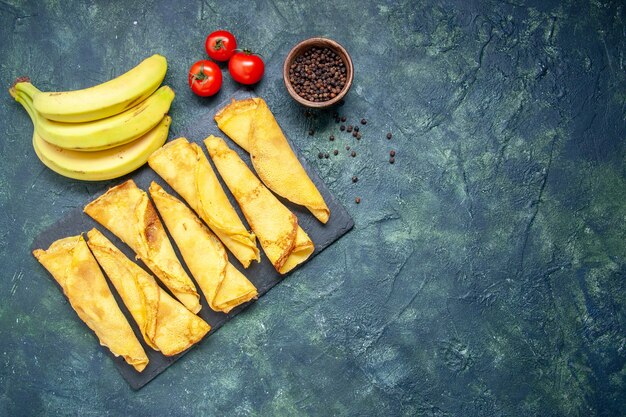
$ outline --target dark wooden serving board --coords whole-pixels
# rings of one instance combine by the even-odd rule
[[[307,262],[349,231],[354,224],[352,219],[344,207],[335,198],[318,175],[299,154],[300,161],[324,198],[331,212],[330,220],[324,226],[304,208],[293,204],[281,198],[285,205],[295,213],[301,226],[307,233],[315,245],[315,251]],[[86,232],[95,227],[101,231],[132,260],[135,256],[133,251],[107,230],[82,212],[81,207],[73,210],[60,220],[37,236],[32,243],[32,248],[46,248],[57,239]],[[138,338],[142,343],[150,361],[145,370],[141,373],[137,372],[121,358],[115,358],[107,348],[103,348],[114,361],[119,371],[133,389],[141,388],[170,366],[186,352],[169,358],[153,350],[146,345],[135,323],[116,293],[112,285],[110,285],[119,305],[131,324]],[[208,112],[204,118],[182,132],[189,141],[197,142],[208,156],[202,140],[211,134],[224,138],[231,147],[251,166],[249,155],[229,139],[218,129],[213,119],[214,112],[233,98],[240,99],[251,95],[246,92],[238,92],[212,111]],[[277,284],[289,276],[279,276],[261,249],[261,262],[252,264],[248,269],[243,269],[237,260],[229,253],[230,262],[244,273],[257,288],[260,297]],[[229,320],[251,304],[254,300],[234,309],[228,314],[214,312],[209,308],[203,295],[201,294],[202,309],[199,315],[209,323],[212,328],[207,337],[216,331]],[[157,181],[166,191],[178,196],[159,176],[146,165],[128,176],[120,179],[119,184],[131,177],[141,189],[147,190],[151,181]],[[244,222],[246,221],[236,202],[220,177],[224,189]],[[172,242],[181,262],[183,260],[173,241]],[[50,277],[42,267],[41,273]],[[298,267],[306,267],[306,262]],[[139,260],[140,265],[149,271]],[[297,154],[297,148],[291,143]]]

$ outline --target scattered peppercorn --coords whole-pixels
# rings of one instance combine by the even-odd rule
[[[314,129],[310,129],[308,133],[308,134],[312,136],[312,134],[313,136],[315,132]]]
[[[358,132],[354,131],[353,130],[352,136],[356,138],[358,134]]]
[[[387,133],[386,137],[388,138],[386,139],[390,139],[392,138],[392,134],[390,131],[389,133]]]
[[[329,153],[325,153],[324,156],[324,158],[328,159],[329,157]]]
[[[318,155],[318,158],[321,159],[325,156],[323,154],[321,151]]]
[[[346,122],[347,119],[346,116],[341,116],[341,120],[342,122]]]
[[[335,139],[334,135],[331,134],[329,137],[330,142],[331,141],[334,141]]]
[[[346,145],[345,149],[348,150],[350,150],[350,146],[348,145]]]
[[[341,57],[329,48],[312,47],[300,55],[296,57],[289,69],[289,80],[297,94],[307,100],[315,102],[321,102],[328,101],[334,98],[344,89],[347,79],[346,70],[346,66]]]
[[[339,113],[336,111],[333,112],[333,117],[336,118],[339,116]]]
[[[353,128],[353,126],[352,125],[348,125],[346,129],[347,132],[352,132]]]
[[[361,124],[365,125],[367,122],[368,121],[364,118],[360,120]]]
[[[355,183],[358,181],[358,177],[357,176],[353,176],[352,178],[352,182]]]
[[[361,199],[358,197],[355,198],[355,203],[358,204],[361,202]]]
[[[359,127],[358,126],[354,126],[353,129],[356,133],[357,132],[359,131]]]
[[[352,151],[351,154],[352,157],[355,157],[356,156],[356,152],[354,151]]]
[[[395,153],[396,154],[394,150],[391,150],[389,153],[389,154],[391,157],[395,157]]]
[[[339,152],[336,148],[333,152],[334,155],[338,155]]]
[[[389,159],[389,163],[392,164],[394,164],[395,160],[395,159],[394,157],[390,157]]]
[[[362,134],[359,132],[358,134],[357,132],[356,139],[359,140],[362,138]]]
[[[341,131],[345,131],[346,128],[345,125],[341,125],[340,128]]]

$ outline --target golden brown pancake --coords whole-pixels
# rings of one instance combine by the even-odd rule
[[[275,197],[252,172],[236,153],[220,138],[209,136],[204,142],[215,165],[226,184],[237,201],[248,222],[258,238],[265,253],[278,272],[284,274],[306,260],[312,253],[314,249],[313,243],[305,232],[299,227],[297,217]]]
[[[179,138],[170,142],[152,154],[148,161],[151,168],[155,171],[178,193],[210,228],[241,263],[246,269],[253,260],[260,261],[255,235],[247,230],[236,211],[232,206],[202,149],[194,143],[190,143],[184,138]]]
[[[37,259],[50,273],[62,288],[72,307],[81,319],[97,336],[101,345],[108,347],[115,356],[121,356],[139,372],[143,371],[149,362],[148,357],[114,298],[98,265],[87,245],[83,237],[79,235],[56,240],[47,250],[37,249],[32,252]]]
[[[179,302],[173,298],[162,289],[151,275],[129,259],[100,232],[95,228],[88,232],[88,245],[99,263],[115,287],[118,293],[139,327],[144,339],[149,346],[167,356],[171,356],[184,351],[202,339],[211,328],[204,320],[192,313]]]
[[[223,245],[220,241],[185,204],[165,191],[156,182],[152,182],[149,191],[153,201],[170,234],[178,247],[188,267],[205,296],[210,307],[215,311],[220,311],[227,313],[233,308],[258,296],[256,288],[248,279],[229,263],[226,251]]]
[[[319,191],[309,177],[284,135],[274,116],[263,99],[257,97],[240,100],[234,100],[215,115],[215,119],[220,129],[226,133],[229,137],[250,154],[253,166],[256,172],[265,185],[277,194],[296,204],[304,206],[322,223],[326,223],[330,215],[330,211]]]
[[[171,292],[180,301],[193,313],[197,313],[201,308],[199,297],[194,284],[181,265],[176,255],[157,213],[145,192],[137,187],[133,180],[129,180],[117,186],[110,189],[104,194],[86,206],[83,211],[117,236],[133,250],[136,254]]]

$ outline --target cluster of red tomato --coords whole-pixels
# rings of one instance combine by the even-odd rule
[[[258,82],[263,77],[265,66],[263,61],[259,55],[245,49],[243,50],[237,49],[237,43],[233,34],[224,30],[219,30],[210,34],[205,41],[205,48],[209,57],[215,61],[228,62],[229,72],[234,80],[242,84],[250,85]],[[188,80],[191,89],[195,94],[205,97],[212,96],[220,90],[222,83],[222,74],[220,68],[215,62],[208,60],[202,60],[193,64],[189,72]]]

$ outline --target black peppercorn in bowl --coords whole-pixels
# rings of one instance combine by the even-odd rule
[[[329,107],[337,103],[346,95],[352,84],[354,71],[351,59],[346,50],[338,43],[329,39],[316,37],[304,40],[293,47],[285,59],[283,69],[283,78],[286,88],[294,100],[307,107],[314,108],[324,108]]]

